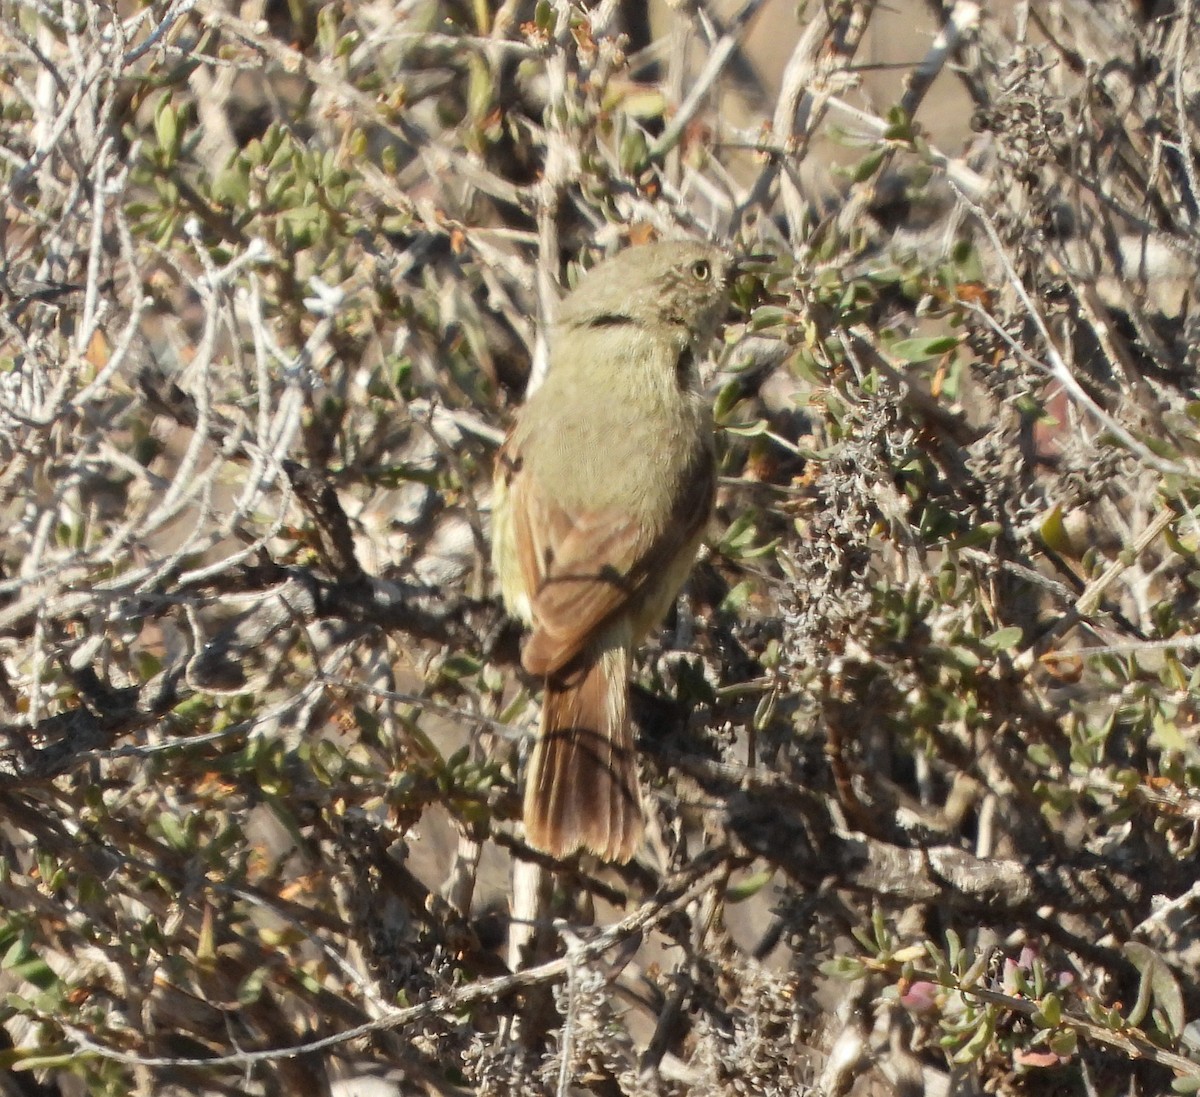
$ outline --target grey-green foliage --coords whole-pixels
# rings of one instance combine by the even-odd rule
[[[86,4],[6,6],[0,153],[0,703],[0,1070],[34,1072],[48,1093],[324,1093],[345,1075],[375,1074],[431,1091],[631,1093],[838,1092],[911,1080],[964,1092],[1156,1092],[1192,1086],[1199,958],[1191,931],[1197,838],[1197,525],[1194,31],[1181,8],[1071,2],[974,20],[932,87],[916,69],[933,33],[908,39],[910,83],[889,85],[857,67],[915,18],[871,5],[695,7],[516,2],[228,6],[155,2],[137,11]],[[486,564],[491,462],[556,295],[604,251],[683,231],[766,255],[735,286],[735,311],[711,362],[722,479],[707,550],[678,613],[638,666],[652,837],[636,869],[567,868],[549,905],[558,920],[532,963],[564,950],[570,964],[505,984],[521,750],[539,685],[521,679]],[[304,1059],[269,1053],[330,1038]],[[627,927],[615,949],[590,923]]]

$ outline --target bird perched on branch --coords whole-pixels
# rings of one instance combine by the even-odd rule
[[[562,302],[549,339],[549,368],[544,382],[526,402],[499,454],[495,472],[492,558],[508,611],[532,629],[521,658],[527,672],[545,680],[540,727],[525,779],[524,824],[529,845],[560,858],[585,849],[608,861],[627,862],[641,845],[644,820],[628,706],[628,679],[634,650],[647,632],[662,621],[690,570],[713,504],[715,476],[711,414],[701,392],[695,362],[725,312],[735,262],[719,249],[704,243],[672,241],[634,247],[596,266]]]

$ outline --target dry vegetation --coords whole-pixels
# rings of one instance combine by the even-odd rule
[[[1193,0],[1033,0],[1004,13],[961,2],[909,9],[944,35],[917,37],[893,102],[879,99],[862,44],[888,13],[867,1],[669,5],[649,19],[634,0],[395,0],[373,3],[154,0],[146,5],[6,0],[0,11],[0,824],[0,1095],[521,1093],[670,1094],[1153,1094],[1200,1089],[1200,711],[1200,395],[1196,379],[1200,84]],[[519,767],[537,705],[486,566],[491,461],[561,287],[606,250],[680,232],[775,256],[743,280],[711,372],[723,472],[718,512],[686,598],[639,664],[637,705],[652,812],[649,843],[631,867],[541,864],[520,840]],[[952,142],[924,120],[950,101],[971,123]],[[765,24],[781,66],[773,75],[747,43]]]

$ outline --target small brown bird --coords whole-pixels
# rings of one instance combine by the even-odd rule
[[[664,617],[689,573],[712,507],[715,478],[711,413],[699,389],[696,360],[727,306],[733,260],[713,246],[694,242],[664,242],[632,248],[596,266],[562,302],[551,335],[547,378],[526,403],[499,454],[495,474],[492,557],[506,606],[533,630],[522,652],[524,669],[546,682],[540,727],[528,768],[524,804],[525,835],[531,845],[561,859],[583,848],[608,861],[627,862],[640,846],[644,824],[628,705],[628,677],[634,648]]]

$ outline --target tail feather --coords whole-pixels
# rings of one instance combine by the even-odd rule
[[[631,859],[642,840],[643,818],[633,739],[628,717],[628,643],[612,642],[591,646],[563,670],[547,679],[538,738],[529,763],[524,803],[525,836],[531,845],[558,858],[566,857],[583,848],[607,861],[624,863]]]

